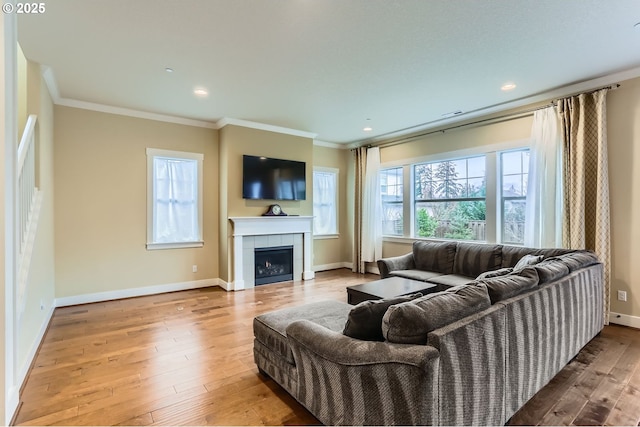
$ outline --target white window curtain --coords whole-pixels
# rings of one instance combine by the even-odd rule
[[[195,242],[200,240],[200,236],[198,216],[198,160],[155,157],[153,162],[154,184],[154,212],[153,243],[164,243]]]
[[[378,147],[374,147],[367,150],[367,157],[363,203],[362,238],[362,261],[369,262],[373,262],[382,257],[382,213],[381,192],[379,175],[380,171],[380,155]]]
[[[313,203],[314,225],[314,235],[324,235],[337,234],[337,206],[336,202],[337,198],[337,173],[332,171],[315,170],[313,174]]]
[[[562,247],[562,226],[561,222],[562,202],[562,175],[561,171],[562,163],[561,136],[558,123],[558,118],[554,107],[549,107],[535,112],[532,128],[526,204],[524,245],[530,247]]]

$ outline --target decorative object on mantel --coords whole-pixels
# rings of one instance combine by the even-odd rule
[[[268,210],[267,212],[262,215],[264,216],[287,216],[287,215],[278,204],[273,204],[271,205],[270,205]]]

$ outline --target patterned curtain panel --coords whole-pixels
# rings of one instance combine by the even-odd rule
[[[367,162],[367,147],[359,147],[353,150],[355,158],[355,184],[354,207],[354,229],[353,252],[353,260],[352,271],[358,273],[365,273],[365,262],[362,258],[362,240],[363,224],[362,224],[366,166]]]
[[[564,172],[563,185],[564,200],[563,205],[563,243],[565,247],[570,248],[593,250],[604,264],[604,306],[605,324],[608,324],[610,281],[610,225],[606,112],[606,102],[607,88],[593,93],[579,95],[561,100],[558,105],[563,141]]]

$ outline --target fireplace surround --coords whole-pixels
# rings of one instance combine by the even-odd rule
[[[230,265],[231,277],[225,288],[230,291],[251,288],[255,287],[255,248],[261,248],[283,246],[293,246],[293,280],[309,280],[314,278],[314,273],[311,265],[313,257],[313,240],[312,232],[313,216],[262,216],[258,217],[229,217],[233,227],[229,248],[233,256]]]

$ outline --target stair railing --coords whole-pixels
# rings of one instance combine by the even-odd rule
[[[36,190],[35,137],[35,128],[37,119],[37,115],[29,115],[18,149],[17,178],[17,185],[18,185],[16,197],[17,204],[16,221],[17,228],[18,261],[20,261],[24,252],[29,222],[29,218],[35,198]]]

